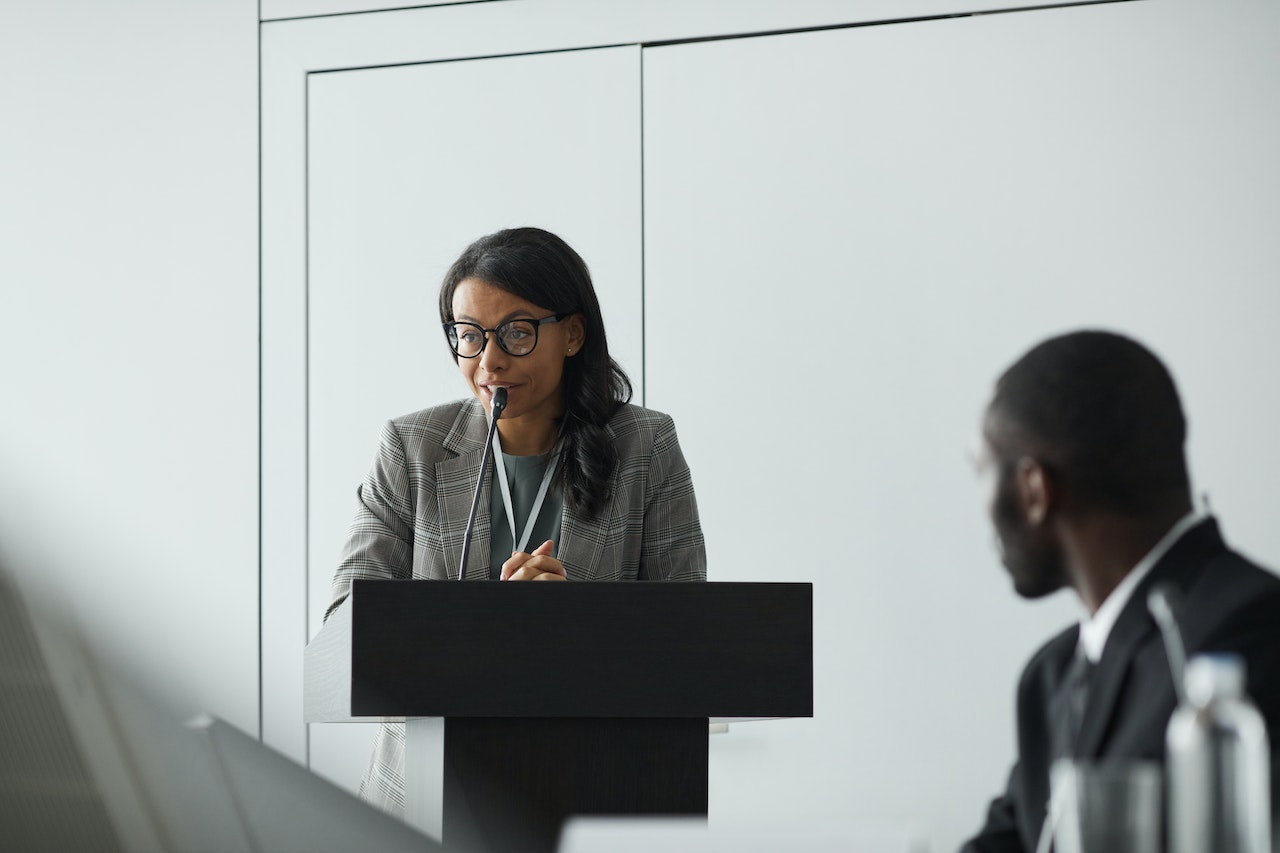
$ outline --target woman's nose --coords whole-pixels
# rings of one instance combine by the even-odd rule
[[[505,366],[508,355],[501,347],[498,342],[497,333],[491,331],[486,333],[486,343],[480,355],[481,367],[491,372],[501,366]]]

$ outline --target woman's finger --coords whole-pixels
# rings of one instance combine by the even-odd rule
[[[530,557],[522,564],[516,565],[509,561],[504,565],[503,574],[505,580],[524,580],[533,579],[542,574],[552,575],[560,579],[567,579],[565,565],[555,558],[541,555]]]
[[[540,571],[565,575],[565,569],[562,563],[550,554],[555,549],[553,540],[547,540],[530,554],[523,552],[516,552],[503,563],[500,574],[500,580],[523,580],[532,578]],[[518,575],[521,569],[527,567],[532,570]]]
[[[530,569],[540,572],[554,573],[563,576],[567,573],[562,562],[553,557],[540,555],[535,555],[525,562],[523,568]]]
[[[532,556],[526,553],[517,551],[503,563],[500,574],[500,580],[509,580],[530,558]]]

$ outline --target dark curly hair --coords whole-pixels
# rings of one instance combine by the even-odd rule
[[[587,265],[577,253],[557,235],[538,228],[526,227],[499,231],[479,239],[466,248],[445,275],[439,294],[439,310],[442,323],[454,321],[452,305],[455,289],[464,279],[476,278],[553,312],[582,314],[586,337],[579,356],[566,360],[563,377],[564,409],[560,424],[563,458],[559,479],[566,504],[594,518],[607,500],[609,481],[617,464],[617,453],[605,429],[617,409],[632,399],[632,383],[618,364],[610,357],[601,311]]]

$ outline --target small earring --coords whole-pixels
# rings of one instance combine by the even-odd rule
[[[572,354],[573,350],[572,346],[571,348],[570,346],[567,351],[567,354]]]

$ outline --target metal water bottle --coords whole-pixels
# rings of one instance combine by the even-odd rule
[[[1245,662],[1235,654],[1198,655],[1190,660],[1185,671],[1185,699],[1170,720],[1167,731],[1169,800],[1168,818],[1170,853],[1270,853],[1269,753],[1265,723],[1245,693]]]

